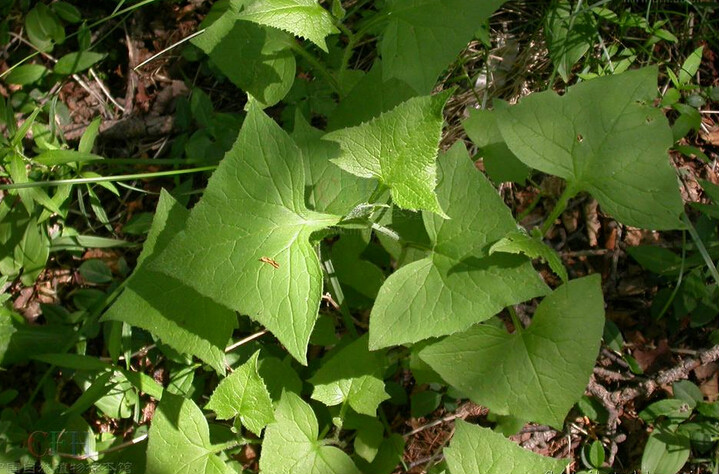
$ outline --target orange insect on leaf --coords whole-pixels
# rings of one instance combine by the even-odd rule
[[[264,263],[266,263],[270,265],[276,269],[280,267],[280,265],[274,260],[268,257],[264,257],[264,256],[258,260]]]

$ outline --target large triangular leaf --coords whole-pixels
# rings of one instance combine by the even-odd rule
[[[369,352],[367,346],[368,340],[366,334],[343,348],[319,369],[310,380],[314,387],[312,398],[330,406],[338,405],[346,401],[356,412],[375,417],[378,405],[389,397],[384,390],[384,383],[381,377],[386,364],[384,352]]]
[[[449,447],[444,450],[445,457],[451,474],[547,474],[551,473],[558,474],[563,472],[570,461],[569,459],[556,459],[542,456],[531,451],[524,449],[515,443],[488,428],[473,425],[462,420],[458,420],[455,425],[455,431]]]
[[[425,225],[431,240],[432,251],[429,256],[402,267],[388,278],[380,290],[370,318],[370,348],[408,343],[461,331],[476,323],[487,319],[506,307],[547,293],[548,289],[525,257],[499,253],[488,255],[490,245],[517,228],[510,212],[488,180],[474,167],[462,143],[458,142],[439,160],[440,180],[437,190],[439,201],[451,219],[447,220],[430,213],[423,213]]]
[[[294,130],[292,136],[301,152],[303,161],[305,165],[306,183],[308,190],[307,202],[313,210],[340,215],[346,215],[359,204],[367,201],[376,187],[377,181],[373,179],[366,179],[358,177],[345,171],[330,161],[334,157],[339,155],[339,146],[335,143],[320,139],[324,134],[321,130],[311,127],[301,113],[297,113]]]
[[[478,154],[481,158],[487,175],[496,183],[512,181],[523,185],[531,173],[531,169],[516,157],[509,149],[504,140],[498,127],[495,110],[480,109],[471,111],[469,118],[462,123],[467,135],[478,148]]]
[[[329,35],[340,32],[334,25],[331,15],[314,0],[256,0],[241,12],[238,18],[269,26],[287,31],[297,36],[308,39],[324,51],[328,52],[325,39]]]
[[[443,125],[442,111],[449,96],[449,91],[437,95],[412,98],[372,120],[357,126],[328,133],[324,138],[339,143],[342,151],[340,157],[331,160],[345,170],[357,176],[365,178],[376,178],[384,185],[390,188],[393,201],[400,207],[411,210],[424,209],[442,214],[442,210],[438,202],[434,191],[436,184],[436,158]]]
[[[236,324],[236,317],[234,313],[197,292],[186,284],[171,276],[165,275],[149,268],[155,257],[166,248],[170,240],[184,228],[189,212],[163,190],[158,205],[151,229],[134,272],[127,282],[125,289],[121,295],[103,316],[102,320],[122,321],[148,331],[179,352],[192,354],[210,365],[220,373],[225,374],[225,359],[224,350]]]
[[[672,132],[661,110],[651,105],[657,94],[657,68],[651,67],[596,79],[573,86],[562,97],[551,91],[532,94],[516,105],[499,111],[497,119],[502,134],[512,152],[528,166],[565,178],[572,191],[589,191],[607,212],[623,223],[639,227],[658,229],[674,229],[682,226],[679,216],[683,209],[676,175],[669,162],[667,152],[673,143]]]
[[[244,21],[239,21],[239,10],[244,2],[230,2],[229,8],[207,28],[204,33],[191,41],[208,55],[212,61],[233,83],[252,96],[265,106],[274,105],[286,96],[294,81],[296,65],[294,55],[288,45],[289,36],[283,32]]]
[[[197,473],[216,474],[230,474],[235,472],[213,453],[220,450],[213,450],[210,441],[209,428],[206,420],[202,412],[192,400],[168,392],[164,392],[162,399],[154,415],[149,433],[146,474],[193,474]]]
[[[214,411],[217,415],[217,419],[224,420],[239,416],[242,425],[260,437],[262,429],[273,420],[273,410],[272,401],[263,380],[258,373],[258,364],[259,350],[246,363],[239,367],[229,376],[221,381],[213,393],[205,409]]]
[[[431,92],[440,74],[467,45],[481,25],[505,0],[389,0],[385,12],[389,20],[380,45],[380,51],[384,64],[384,79],[394,77],[402,80],[423,95]]]
[[[372,119],[382,113],[390,110],[406,100],[418,95],[407,83],[395,78],[383,79],[381,60],[376,60],[371,70],[362,77],[346,96],[342,98],[336,109],[331,114],[328,121],[328,131],[334,130],[350,126],[355,126]]]
[[[153,264],[155,269],[173,276],[220,303],[247,315],[265,325],[298,361],[306,364],[306,347],[316,319],[322,292],[322,275],[317,255],[309,240],[311,233],[335,224],[339,217],[309,211],[304,204],[304,170],[299,150],[290,137],[253,102],[234,146],[227,154],[211,178],[202,199],[192,211],[185,230],[177,235]]]
[[[604,324],[604,308],[600,277],[596,275],[570,281],[557,289],[539,304],[530,327],[510,334],[503,327],[487,324],[478,325],[461,334],[453,335],[420,351],[420,358],[426,362],[449,383],[478,403],[501,415],[511,415],[521,419],[550,425],[561,429],[564,419],[571,408],[581,397],[590,378],[601,340]]]
[[[260,460],[260,471],[265,474],[290,474],[301,473],[324,474],[360,474],[348,455],[336,447],[325,445],[318,440],[319,432],[317,419],[311,407],[297,395],[291,392],[284,392],[275,412],[275,422],[268,426],[265,433]]]

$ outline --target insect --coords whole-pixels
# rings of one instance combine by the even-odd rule
[[[266,263],[270,265],[276,269],[278,269],[280,266],[276,261],[268,257],[263,256],[258,260],[264,263]]]

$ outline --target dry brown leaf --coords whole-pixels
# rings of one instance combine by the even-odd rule
[[[587,234],[589,245],[595,248],[598,244],[598,235],[601,228],[601,224],[598,215],[598,202],[594,199],[590,199],[585,202],[584,207],[585,223],[587,227]]]

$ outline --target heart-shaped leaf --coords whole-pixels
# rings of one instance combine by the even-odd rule
[[[239,18],[249,21],[287,31],[297,36],[307,39],[324,51],[328,51],[325,40],[328,35],[339,33],[339,30],[335,27],[330,13],[320,6],[316,0],[258,0],[253,2],[239,14]]]
[[[444,450],[445,457],[451,474],[546,474],[553,473],[558,474],[564,471],[570,460],[545,457],[523,448],[501,435],[487,428],[470,424],[462,420],[458,420],[455,425],[455,431],[449,447]]]
[[[422,209],[443,214],[434,191],[436,184],[436,158],[443,125],[442,111],[449,96],[449,91],[437,95],[411,98],[389,111],[381,114],[370,121],[354,127],[337,130],[328,134],[323,138],[340,143],[341,155],[332,161],[344,170],[362,178],[376,178],[384,185],[389,187],[393,201],[402,208],[413,210]]]
[[[683,208],[676,175],[669,162],[667,152],[673,143],[672,132],[661,110],[651,105],[657,94],[657,67],[649,67],[584,82],[569,88],[562,97],[551,91],[532,94],[516,105],[502,109],[497,118],[502,135],[511,151],[528,166],[566,179],[571,192],[589,191],[607,212],[621,222],[632,226],[656,229],[675,229],[683,226],[679,218]]]
[[[229,376],[221,381],[213,393],[205,409],[211,410],[216,413],[219,420],[225,420],[239,416],[242,425],[260,437],[262,429],[273,420],[273,407],[269,392],[258,372],[258,363],[259,351],[257,351],[247,362],[239,367]]]
[[[290,137],[252,101],[237,140],[209,181],[202,199],[192,210],[185,230],[177,235],[153,263],[153,268],[176,278],[223,305],[247,315],[266,326],[298,361],[306,364],[306,347],[317,317],[322,290],[322,274],[316,253],[309,241],[311,233],[337,223],[338,217],[307,210],[304,200],[305,176],[300,152]]]
[[[437,188],[439,202],[451,219],[446,220],[432,213],[423,213],[425,226],[430,237],[432,252],[426,257],[401,268],[389,277],[379,291],[370,319],[370,349],[391,345],[408,343],[461,331],[494,315],[506,307],[547,293],[548,289],[525,256],[497,253],[489,255],[489,246],[509,233],[516,230],[516,224],[509,210],[487,179],[475,168],[462,143],[458,142],[439,160],[440,182]]]
[[[601,279],[597,274],[568,282],[557,289],[540,303],[529,328],[509,334],[503,327],[486,324],[477,325],[465,332],[451,336],[420,351],[420,358],[426,362],[449,383],[464,393],[474,401],[501,415],[510,415],[560,428],[569,410],[581,397],[590,378],[601,340],[604,324],[604,307],[601,288]]]
[[[265,433],[260,460],[260,471],[266,474],[287,474],[302,473],[325,474],[360,474],[348,455],[336,447],[325,445],[318,439],[319,433],[317,419],[311,407],[297,395],[291,392],[284,392],[275,411],[275,421],[268,426]]]
[[[441,73],[467,45],[482,23],[505,1],[503,0],[391,0],[387,2],[385,13],[389,20],[379,48],[384,64],[384,77],[401,79],[421,94],[427,94],[431,91]]]
[[[214,453],[221,449],[214,450],[211,445],[208,423],[202,412],[191,399],[169,393],[166,391],[153,417],[149,435],[146,472],[150,474],[185,474],[196,473],[219,474],[230,474],[235,472],[229,467]]]
[[[161,195],[151,229],[135,270],[121,295],[103,316],[102,321],[123,321],[133,326],[145,329],[179,352],[192,354],[209,364],[219,373],[225,374],[225,359],[224,350],[236,324],[236,317],[234,313],[197,292],[184,283],[175,278],[150,269],[149,265],[160,252],[164,250],[172,238],[184,228],[189,212],[163,190]]]
[[[384,352],[369,352],[367,346],[367,336],[365,335],[343,348],[320,368],[310,380],[314,387],[312,398],[330,406],[338,405],[346,401],[356,412],[370,416],[375,416],[378,405],[383,401],[389,398],[384,389],[384,383],[381,377],[386,364]]]

